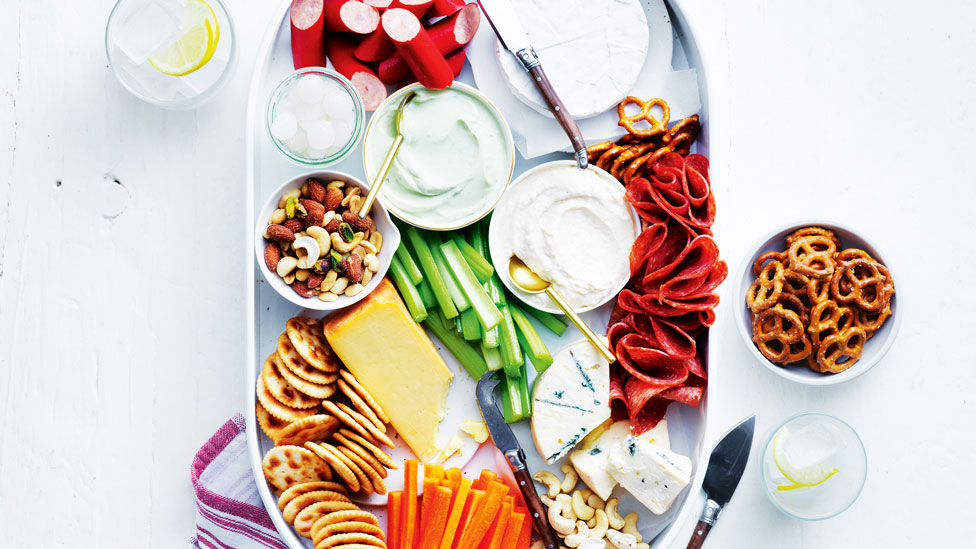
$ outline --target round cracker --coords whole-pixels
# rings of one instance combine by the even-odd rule
[[[390,423],[390,419],[375,400],[358,381],[352,373],[344,369],[339,372],[342,377],[368,405],[383,423]]]
[[[322,385],[332,383],[337,377],[336,373],[326,372],[311,365],[303,358],[294,346],[287,334],[283,333],[279,337],[276,350],[284,365],[297,376],[310,382]]]
[[[360,490],[359,482],[357,477],[349,467],[341,460],[329,451],[314,443],[308,442],[304,444],[304,448],[312,452],[327,463],[341,478],[351,492],[355,492]]]
[[[385,541],[386,537],[382,530],[376,525],[369,522],[362,522],[357,520],[347,521],[327,525],[320,528],[318,533],[313,539],[313,544],[317,544],[315,538],[320,542],[324,539],[336,534],[357,532],[369,534]]]
[[[360,445],[371,452],[382,464],[391,469],[398,469],[397,463],[393,460],[391,456],[372,442],[354,432],[344,428],[340,428],[338,433],[346,437],[351,441]]]
[[[288,425],[288,422],[276,418],[269,413],[259,401],[256,404],[256,417],[260,427],[267,437],[277,444],[278,439],[280,436],[280,431]]]
[[[292,524],[298,533],[303,536],[308,538],[312,538],[311,530],[315,522],[327,514],[338,511],[349,510],[357,510],[360,508],[355,503],[339,501],[326,501],[311,504],[300,511]]]
[[[382,495],[386,494],[386,486],[383,480],[383,475],[369,463],[362,458],[356,453],[345,447],[333,447],[353,463],[365,474],[376,493]],[[380,467],[380,470],[386,471],[384,467]]]
[[[315,409],[296,409],[279,402],[268,390],[264,382],[263,377],[259,376],[257,381],[256,394],[259,401],[270,414],[278,419],[289,423],[315,414]]]
[[[375,490],[369,476],[361,469],[357,463],[349,458],[334,446],[328,443],[320,443],[320,447],[330,452],[343,462],[353,473],[356,477],[360,484],[360,491],[371,495]]]
[[[286,334],[299,355],[310,365],[325,372],[335,372],[340,369],[341,363],[330,347],[325,337],[320,320],[305,317],[294,317],[286,322]]]
[[[343,379],[339,379],[337,383],[339,388],[349,399],[357,410],[365,417],[381,430],[385,431],[386,426],[367,404],[348,383]]]
[[[321,379],[331,379],[327,384],[314,383],[306,380],[296,375],[291,369],[287,367],[284,360],[276,352],[274,355],[274,361],[277,367],[278,371],[290,385],[299,391],[313,398],[326,399],[332,396],[336,390],[336,386],[334,380],[338,378],[338,374],[326,374],[326,377]]]
[[[299,409],[307,409],[316,407],[321,403],[321,399],[311,397],[297,390],[281,375],[276,364],[275,355],[272,355],[266,360],[262,369],[261,376],[269,392],[275,399],[289,407]]]
[[[299,512],[313,503],[328,501],[352,502],[345,494],[333,491],[325,490],[320,490],[303,494],[291,500],[282,511],[283,516],[287,522],[293,523]]]
[[[334,534],[325,538],[319,543],[315,545],[315,549],[327,549],[339,546],[345,547],[348,544],[360,544],[366,547],[373,547],[386,548],[385,542],[381,539],[375,536],[369,534],[358,532]]]
[[[383,478],[387,478],[388,474],[387,467],[368,451],[360,445],[352,441],[340,433],[333,433],[332,436],[335,441],[341,445],[340,449],[345,448],[349,449],[361,458]]]
[[[329,481],[317,481],[315,482],[308,482],[294,485],[287,489],[279,496],[278,503],[279,510],[283,510],[290,501],[299,496],[306,493],[323,490],[329,490],[341,493],[345,493],[346,489],[345,485],[335,482]]]
[[[293,445],[300,446],[307,442],[314,442],[324,440],[330,436],[336,429],[339,425],[339,420],[332,416],[323,414],[317,414],[293,422],[289,424],[281,430],[277,444],[284,445]]]
[[[337,403],[338,408],[362,425],[372,436],[372,437],[391,449],[395,447],[394,442],[385,434],[386,428],[384,425],[379,428],[364,416],[342,402]]]
[[[263,469],[266,478],[270,485],[280,491],[285,491],[293,485],[307,482],[331,480],[332,476],[329,468],[329,464],[309,449],[296,446],[276,446],[267,452],[263,461]]]
[[[313,538],[313,544],[320,542],[327,536],[322,533],[323,529],[329,525],[338,524],[349,522],[362,522],[379,526],[378,518],[373,514],[362,509],[353,511],[339,511],[327,514],[316,521],[313,525],[311,530]]]

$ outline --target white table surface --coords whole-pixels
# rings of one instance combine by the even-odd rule
[[[231,84],[210,104],[196,111],[168,112],[140,103],[121,88],[107,69],[102,30],[113,0],[74,2],[9,0],[0,19],[0,526],[4,547],[183,547],[192,532],[194,511],[188,466],[195,451],[244,401],[242,270],[245,100],[257,44],[277,0],[229,0],[241,46],[240,64]],[[828,217],[860,228],[878,243],[895,264],[903,324],[895,346],[878,368],[846,385],[821,389],[796,386],[759,367],[738,338],[728,306],[732,284],[726,281],[713,340],[707,435],[709,445],[734,421],[756,412],[759,438],[788,415],[807,410],[825,410],[849,421],[865,440],[869,462],[868,482],[858,503],[838,518],[812,524],[789,519],[771,507],[760,487],[755,459],[705,547],[817,548],[962,546],[976,534],[961,487],[973,485],[970,462],[976,454],[974,399],[976,364],[969,347],[974,313],[976,126],[975,4],[967,2],[740,0],[731,4],[686,0],[686,15],[693,21],[710,71],[713,181],[720,211],[714,231],[734,273],[749,245],[763,232],[794,219]],[[679,525],[690,535],[694,517]]]

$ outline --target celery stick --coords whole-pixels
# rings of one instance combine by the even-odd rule
[[[395,285],[403,298],[404,302],[414,321],[421,322],[427,318],[428,314],[417,289],[410,281],[407,272],[397,256],[393,256],[389,271]]]
[[[488,369],[494,371],[501,370],[503,367],[503,362],[500,350],[497,348],[486,347],[483,341],[480,347]]]
[[[519,385],[520,395],[522,399],[523,417],[525,419],[530,418],[532,414],[532,399],[528,384],[528,373],[525,367],[522,368],[522,373],[519,379]]]
[[[440,248],[444,258],[471,306],[475,311],[482,326],[485,330],[489,330],[502,322],[502,314],[488,296],[478,280],[472,272],[458,248],[453,241],[447,241]]]
[[[472,225],[469,230],[469,241],[473,249],[477,251],[482,258],[489,259],[489,253],[487,244],[486,233],[487,229],[486,226],[479,222]]]
[[[426,241],[431,252],[439,273],[444,281],[448,292],[458,311],[462,312],[468,309],[471,305],[465,294],[460,287],[452,267],[448,264],[444,256],[442,246],[443,242],[438,234],[432,233],[426,234]]]
[[[401,242],[394,254],[400,261],[402,265],[405,269],[411,283],[416,286],[423,281],[423,274],[411,255],[404,242]]]
[[[434,307],[437,305],[436,297],[428,281],[423,279],[418,286],[418,290],[424,306],[429,308]]]
[[[478,350],[460,337],[446,328],[448,322],[438,309],[433,309],[424,324],[458,360],[466,370],[475,380],[479,380],[488,369],[484,359]]]
[[[476,341],[482,339],[482,330],[476,313],[473,309],[469,309],[460,314],[461,328],[461,332],[464,339],[470,341]]]
[[[446,318],[454,318],[459,314],[448,292],[446,284],[440,274],[430,250],[420,230],[411,226],[406,233],[410,242],[423,270],[425,281],[429,282],[439,307]]]
[[[492,264],[486,259],[474,248],[459,236],[455,236],[452,240],[461,252],[469,267],[478,279],[479,283],[484,283],[489,281],[494,271]]]
[[[498,348],[500,341],[500,326],[496,326],[490,330],[483,331],[483,335],[482,340],[485,347],[492,348]]]
[[[528,305],[524,306],[524,312],[533,317],[553,333],[558,336],[561,336],[567,328],[567,323],[558,316],[548,312],[537,309]]]
[[[516,325],[518,332],[518,338],[523,350],[527,352],[537,372],[542,372],[554,361],[547,347],[534,327],[520,308],[513,304],[509,304],[508,308]]]
[[[503,405],[503,412],[506,423],[514,423],[522,420],[526,418],[526,411],[524,407],[524,400],[522,394],[522,383],[518,375],[512,376],[506,374],[505,379],[505,387],[502,395]]]
[[[513,376],[517,374],[524,362],[523,355],[517,337],[513,319],[507,305],[500,307],[503,319],[500,325],[500,348],[502,353],[504,368],[507,375]]]

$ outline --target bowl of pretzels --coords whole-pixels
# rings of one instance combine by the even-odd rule
[[[860,376],[877,364],[891,347],[900,324],[894,277],[880,250],[861,234],[848,227],[833,222],[809,222],[781,228],[760,241],[744,260],[736,284],[736,321],[741,336],[756,358],[776,374],[799,383],[811,385],[833,385]]]

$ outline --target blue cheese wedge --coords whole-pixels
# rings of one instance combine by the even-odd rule
[[[533,391],[532,435],[538,452],[550,464],[564,456],[588,434],[610,418],[609,393],[609,364],[592,347],[586,340],[571,345],[557,353],[551,366],[536,379]]]
[[[618,444],[624,441],[630,434],[630,423],[625,420],[602,426],[594,430],[584,438],[582,445],[576,450],[570,453],[569,459],[583,482],[602,499],[608,499],[617,482],[610,474],[610,452]],[[666,420],[662,420],[652,429],[636,437],[667,450],[671,449]]]
[[[690,480],[692,467],[690,459],[673,452],[668,448],[641,437],[627,436],[622,442],[618,442],[610,451],[609,464],[610,475],[626,490],[630,493],[652,512],[659,515],[667,511]]]

